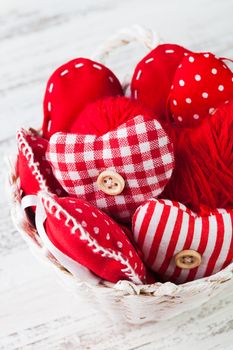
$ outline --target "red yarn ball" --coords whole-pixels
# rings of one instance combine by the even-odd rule
[[[139,115],[149,116],[152,117],[153,113],[145,108],[141,104],[126,97],[119,96],[117,97],[112,97],[101,99],[96,102],[89,104],[80,114],[72,126],[70,132],[74,133],[95,135],[99,136],[117,128],[118,126]]]
[[[173,140],[175,148],[175,167],[172,176],[161,197],[181,202],[196,212],[200,212],[204,205],[211,209],[222,208],[233,208],[233,101],[230,102],[220,107],[214,114],[207,117],[198,128],[194,129],[187,128],[185,129],[173,130]]]

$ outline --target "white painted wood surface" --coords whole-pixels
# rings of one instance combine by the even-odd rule
[[[233,0],[227,0],[100,0],[67,0],[36,0],[2,0],[0,4],[0,123],[0,173],[1,188],[4,188],[5,167],[3,161],[4,154],[13,152],[15,148],[15,130],[21,126],[40,126],[42,118],[42,98],[47,78],[57,66],[74,57],[89,55],[108,37],[123,27],[131,26],[136,23],[147,26],[157,31],[164,40],[185,45],[192,50],[210,50],[222,56],[233,57]],[[26,349],[47,350],[83,350],[87,349],[102,350],[131,350],[136,349],[153,350],[180,349],[233,350],[233,291],[229,289],[200,309],[185,314],[166,322],[139,327],[114,324],[82,301],[69,294],[57,280],[53,272],[34,258],[12,225],[6,199],[3,194],[0,198],[0,350]],[[128,56],[134,63],[139,58],[138,54],[132,57],[132,50],[125,50],[120,59],[117,52],[110,61],[110,65],[118,73],[132,70]]]

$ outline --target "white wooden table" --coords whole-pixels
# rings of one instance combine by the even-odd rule
[[[51,73],[57,66],[74,57],[89,55],[109,34],[113,34],[121,28],[137,23],[147,26],[157,31],[164,40],[185,45],[192,50],[210,50],[222,56],[233,57],[233,0],[227,0],[98,0],[70,0],[66,1],[46,0],[35,1],[31,0],[2,0],[0,6],[0,122],[0,149],[1,189],[3,189],[5,167],[3,161],[4,154],[12,152],[15,146],[15,130],[21,126],[40,126],[42,118],[42,101],[46,80]],[[41,265],[32,255],[12,225],[6,199],[2,193],[0,197],[0,350],[24,349],[49,350],[79,349],[110,350],[134,350],[139,349],[154,350],[183,349],[228,350],[233,349],[233,291],[229,290],[198,310],[169,321],[158,324],[151,324],[141,327],[127,327],[112,323],[87,305],[74,298],[57,282],[56,277],[45,265]],[[111,63],[117,73],[128,64],[115,56]]]

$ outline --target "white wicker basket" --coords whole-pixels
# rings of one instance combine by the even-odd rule
[[[76,295],[85,299],[103,312],[110,316],[110,318],[128,322],[132,324],[141,324],[152,321],[158,321],[168,319],[184,312],[200,306],[225,288],[233,286],[233,263],[226,268],[220,272],[210,277],[201,279],[181,285],[176,285],[170,282],[139,286],[127,281],[120,281],[115,285],[105,281],[100,281],[94,284],[80,278],[75,277],[62,266],[51,254],[44,245],[37,231],[21,206],[22,194],[20,187],[20,181],[17,173],[16,160],[9,160],[9,166],[10,170],[8,184],[12,219],[17,229],[21,234],[35,255],[47,263],[54,268],[67,287]],[[143,30],[142,28],[137,27],[127,31],[121,31],[119,35],[114,37],[103,46],[95,57],[99,57],[99,61],[103,62],[111,50],[134,40],[141,40],[150,48],[154,47],[154,38],[151,32]]]

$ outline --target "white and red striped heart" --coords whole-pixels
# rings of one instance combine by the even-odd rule
[[[59,198],[55,196],[51,196],[44,192],[40,192],[40,197],[45,210],[47,218],[45,224],[45,228],[46,234],[52,244],[65,255],[82,265],[86,267],[96,275],[106,280],[114,283],[120,280],[129,280],[137,284],[141,284],[146,282],[146,270],[142,261],[121,227],[105,214],[89,203],[76,198]]]
[[[38,191],[46,189],[53,193],[64,196],[68,194],[65,191],[61,186],[54,176],[50,165],[45,157],[46,150],[48,145],[48,141],[37,135],[37,133],[30,130],[21,129],[17,133],[18,155],[18,159],[17,166],[21,184],[21,188],[26,195],[37,194]]]
[[[182,283],[214,274],[230,264],[233,260],[233,211],[217,210],[206,216],[199,216],[189,210],[181,204],[165,200],[161,200],[151,199],[138,208],[133,218],[133,231],[135,240],[143,252],[146,265],[159,275],[163,281],[172,281],[176,283]],[[175,255],[184,250],[195,250],[201,254],[202,260],[200,266],[190,270],[182,269],[176,266],[175,259]]]
[[[56,178],[70,195],[75,195],[85,200],[103,210],[112,216],[124,222],[129,222],[136,208],[146,200],[159,195],[169,180],[171,176],[174,164],[173,153],[173,147],[166,133],[159,122],[148,117],[138,116],[121,125],[115,130],[100,136],[59,133],[53,135],[50,140],[47,153],[47,159],[52,166]],[[117,173],[123,177],[125,184],[123,192],[117,195],[110,195],[103,192],[97,185],[97,179],[101,172],[106,170],[110,170]]]
[[[44,99],[44,112],[43,133],[43,137],[48,138],[54,133],[60,131],[64,132],[69,131],[72,125],[78,118],[79,114],[88,104],[105,97],[112,96],[123,95],[123,91],[119,81],[113,73],[107,68],[101,64],[85,58],[77,58],[59,67],[52,75],[48,81]]]

